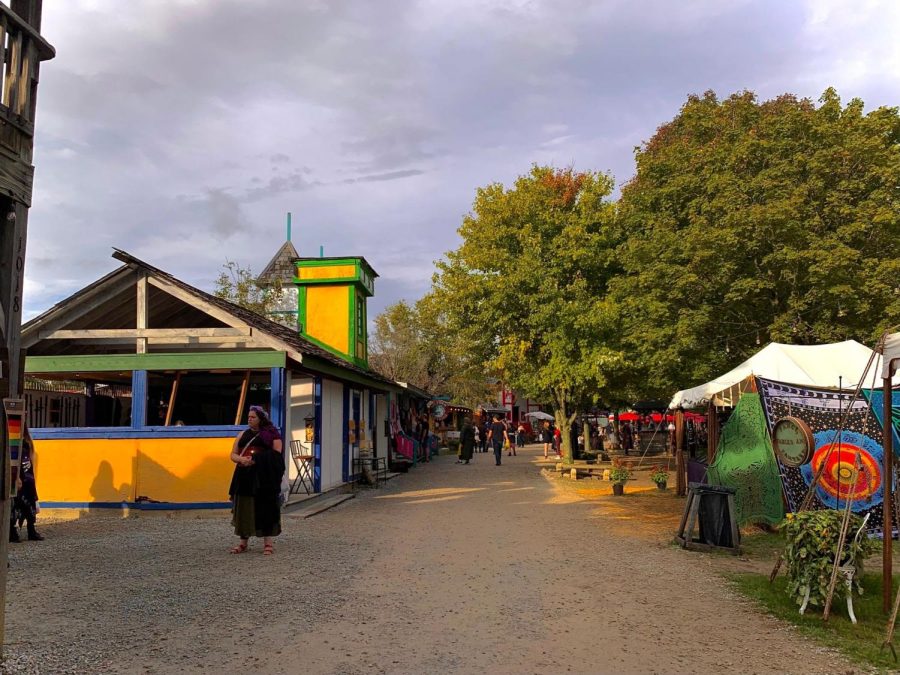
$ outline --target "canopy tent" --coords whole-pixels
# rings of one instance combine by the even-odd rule
[[[896,359],[900,361],[900,332],[895,332],[885,336],[883,350],[883,364],[881,378],[888,378],[893,376],[891,370],[898,369],[898,364],[895,364],[893,369],[891,367],[891,362]]]
[[[757,376],[798,385],[831,388],[853,388],[860,382],[872,353],[871,349],[853,340],[838,343],[806,346],[771,343],[734,369],[704,384],[677,392],[669,404],[670,408],[695,408],[712,401],[715,405],[733,406],[744,392],[751,390],[750,376]],[[878,355],[873,365],[876,373],[881,370]],[[900,358],[900,333],[896,341],[897,358]]]
[[[529,417],[540,420],[551,420],[551,421],[555,419],[553,415],[548,414],[541,411],[534,412],[525,413],[524,417]]]

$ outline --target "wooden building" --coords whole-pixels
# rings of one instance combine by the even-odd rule
[[[295,441],[313,460],[313,490],[326,491],[352,481],[362,469],[360,456],[389,457],[391,438],[391,411],[408,398],[408,390],[367,368],[364,304],[374,290],[374,271],[362,258],[296,259],[300,331],[199,290],[121,250],[114,251],[122,266],[23,326],[23,345],[29,350],[25,366],[28,404],[35,444],[42,505],[49,507],[225,508],[232,467],[229,457],[233,439],[245,422],[249,404],[263,404],[286,438],[285,458],[292,476],[295,472],[286,441]],[[310,301],[310,297],[325,289],[332,302]]]

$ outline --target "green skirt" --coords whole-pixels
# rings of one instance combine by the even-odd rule
[[[263,508],[259,514],[255,497],[251,496],[234,495],[232,505],[232,524],[236,535],[243,539],[247,539],[251,536],[264,537],[278,536],[281,532],[280,514],[276,511],[273,515],[271,508]]]

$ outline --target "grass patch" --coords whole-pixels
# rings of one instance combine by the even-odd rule
[[[774,561],[784,548],[784,538],[779,532],[769,531],[754,527],[749,531],[743,530],[741,536],[741,544],[742,552],[748,557],[761,560],[766,559],[770,559]]]
[[[854,596],[853,602],[858,624],[853,625],[848,618],[845,600],[833,603],[828,623],[822,620],[822,607],[809,607],[805,616],[799,615],[799,608],[788,596],[786,590],[787,579],[783,575],[779,577],[770,585],[767,576],[756,574],[735,574],[728,577],[744,595],[756,601],[773,615],[796,626],[800,632],[842,652],[856,662],[881,669],[895,669],[899,666],[893,659],[889,649],[881,653],[880,648],[885,636],[888,617],[882,613],[882,585],[881,574],[863,574],[864,596]],[[900,629],[894,645],[900,653]]]

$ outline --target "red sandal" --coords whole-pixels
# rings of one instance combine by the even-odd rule
[[[268,544],[264,544],[263,551],[263,555],[267,555],[266,556],[275,554],[274,553],[274,548],[272,544],[270,543],[266,543]]]
[[[241,542],[241,543],[229,550],[231,554],[240,554],[246,552],[248,549],[248,542]]]

